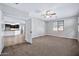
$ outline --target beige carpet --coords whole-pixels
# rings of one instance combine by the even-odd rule
[[[9,56],[7,55],[12,56],[78,56],[79,54],[79,48],[77,40],[73,39],[69,39],[57,37],[51,36],[41,36],[43,37],[38,37],[33,39],[33,44],[32,45],[25,43],[19,44],[17,45],[4,48],[3,53],[2,51],[2,55]]]

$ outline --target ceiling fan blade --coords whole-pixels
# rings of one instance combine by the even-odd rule
[[[15,3],[16,5],[20,3]]]
[[[52,15],[56,15],[56,13],[52,13],[54,14],[50,14]]]

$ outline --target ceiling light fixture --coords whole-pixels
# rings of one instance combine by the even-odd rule
[[[53,11],[51,10],[44,10],[41,14],[42,16],[46,18],[50,18],[55,15],[57,14]]]

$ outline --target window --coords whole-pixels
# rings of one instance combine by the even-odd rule
[[[53,31],[63,31],[64,29],[64,20],[60,20],[62,21],[57,21],[53,22]]]
[[[53,22],[53,31],[57,31],[57,22]]]

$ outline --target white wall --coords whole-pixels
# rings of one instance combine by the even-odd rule
[[[45,35],[45,22],[44,21],[39,19],[33,18],[32,21],[32,38]]]
[[[74,18],[64,19],[64,25],[65,23],[64,28],[64,37],[69,38],[76,38],[76,29],[75,24],[76,26],[76,21],[74,20],[77,20],[75,17]]]
[[[59,20],[64,20],[64,31],[59,31],[61,32],[56,31],[53,31],[53,21],[49,21],[48,24],[46,21],[47,27],[46,25],[47,29],[46,27],[47,31],[47,33],[46,31],[47,35],[58,36],[59,37],[72,38],[76,38],[75,33],[76,35],[75,25],[76,21],[75,23],[76,17],[70,17],[68,18],[61,19]]]

